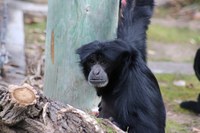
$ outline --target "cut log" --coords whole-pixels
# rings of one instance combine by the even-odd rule
[[[27,84],[21,86],[11,85],[7,88],[2,86],[0,89],[0,127],[1,133],[42,133],[98,133],[111,132],[122,133],[124,132],[114,125],[108,120],[95,118],[84,112],[69,105],[65,105],[61,103],[50,100],[43,96],[42,92],[34,89],[34,88]]]

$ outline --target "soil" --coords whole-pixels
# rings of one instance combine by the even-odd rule
[[[189,114],[177,113],[168,111],[167,114],[167,119],[169,119],[179,124],[179,125],[183,125],[185,126],[184,129],[179,129],[183,131],[181,132],[188,133],[200,133],[199,131],[195,131],[195,129],[199,130],[200,129],[199,120],[200,122],[200,117],[197,115],[193,114]],[[177,133],[177,131],[173,131],[173,128],[172,131],[169,133]]]
[[[167,44],[159,42],[149,42],[148,45],[148,56],[149,60],[156,61],[162,61],[179,62],[188,62],[192,63],[194,59],[195,53],[196,55],[196,51],[200,46],[200,45],[192,44]]]

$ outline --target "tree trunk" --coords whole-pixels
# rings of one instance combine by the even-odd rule
[[[12,85],[8,87],[10,88],[2,87],[0,89],[0,132],[3,133],[62,133],[102,133],[106,132],[113,133],[124,133],[120,129],[107,120],[99,119],[93,117],[87,114],[80,110],[76,109],[69,105],[65,105],[61,103],[50,100],[43,96],[41,92],[36,90],[28,84],[24,84],[23,86],[16,86]]]
[[[82,45],[95,40],[106,40],[115,38],[116,31],[118,20],[119,0],[49,0],[48,3],[49,9],[48,13],[47,26],[47,36],[45,52],[46,52],[45,71],[45,77],[44,94],[52,99],[61,101],[65,103],[69,104],[81,109],[90,109],[97,105],[98,100],[94,89],[88,86],[83,77],[79,67],[78,61],[78,57],[75,53],[75,49]]]

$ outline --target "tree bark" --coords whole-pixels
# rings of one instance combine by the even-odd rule
[[[50,100],[43,96],[42,91],[36,90],[28,84],[25,84],[21,86],[10,85],[8,88],[4,87],[0,87],[0,129],[1,133],[60,133],[99,133],[110,132],[122,133],[124,132],[114,125],[108,120],[98,119],[84,112],[69,105],[65,105],[61,103]]]

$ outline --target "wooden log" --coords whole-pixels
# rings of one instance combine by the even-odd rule
[[[1,133],[60,133],[105,133],[103,132],[124,133],[119,128],[114,125],[108,120],[98,119],[84,112],[69,105],[65,105],[61,103],[50,100],[43,96],[42,92],[34,89],[34,88],[27,84],[20,86],[12,85],[7,88],[2,86],[0,89],[0,127]]]

